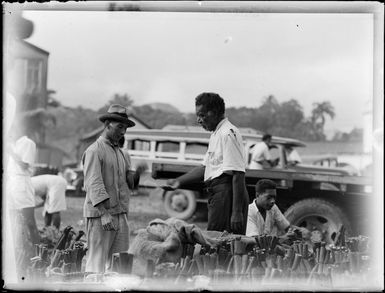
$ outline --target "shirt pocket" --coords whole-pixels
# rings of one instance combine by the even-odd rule
[[[222,164],[223,160],[223,158],[222,154],[218,154],[218,152],[209,152],[209,161],[210,165],[214,166],[218,166],[218,165]]]

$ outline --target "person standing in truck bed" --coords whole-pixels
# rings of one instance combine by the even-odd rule
[[[270,149],[272,136],[269,134],[265,134],[262,138],[262,142],[257,143],[254,147],[252,151],[252,155],[250,164],[249,165],[249,169],[263,170],[264,163],[266,162],[272,167],[276,166],[278,162],[279,161],[272,161],[271,155],[269,149]]]
[[[176,189],[190,183],[204,181],[205,186],[204,191],[208,196],[208,225],[207,230],[222,231],[226,231],[238,234],[245,234],[247,219],[247,210],[249,199],[245,183],[246,156],[243,146],[242,137],[239,131],[225,116],[225,104],[223,99],[216,93],[204,92],[196,97],[195,104],[196,108],[197,122],[206,130],[212,132],[210,138],[207,152],[202,165],[195,168],[189,172],[175,179],[168,180],[165,189]]]

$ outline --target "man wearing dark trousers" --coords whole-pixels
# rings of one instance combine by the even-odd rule
[[[196,108],[197,122],[206,130],[212,132],[209,143],[208,149],[202,165],[195,168],[189,172],[175,179],[169,179],[164,189],[176,189],[195,182],[199,182],[203,180],[205,186],[204,191],[208,198],[208,225],[207,230],[220,231],[226,231],[238,234],[245,234],[246,230],[248,205],[249,199],[245,182],[246,155],[243,146],[242,137],[239,131],[225,116],[225,106],[224,101],[217,93],[204,92],[196,97],[195,104]]]

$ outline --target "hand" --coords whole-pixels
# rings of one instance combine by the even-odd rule
[[[17,160],[16,159],[16,163],[24,170],[28,170],[29,166],[29,164],[24,162],[25,161]]]
[[[169,179],[166,181],[166,185],[162,185],[161,188],[167,191],[175,190],[179,188],[180,184],[180,182],[176,179]]]
[[[101,221],[103,229],[104,230],[109,231],[113,230],[117,230],[117,226],[114,224],[113,219],[113,218],[110,213],[106,212],[101,216]]]
[[[243,232],[243,213],[241,212],[233,212],[231,218],[231,229],[234,234],[242,234]]]

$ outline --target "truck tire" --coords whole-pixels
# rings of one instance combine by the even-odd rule
[[[178,190],[170,191],[166,192],[164,196],[164,207],[167,213],[170,217],[174,217],[178,219],[185,220],[190,218],[194,214],[197,205],[195,192],[190,190],[180,189],[176,189]]]
[[[324,241],[330,244],[334,243],[335,238],[341,226],[344,225],[345,229],[345,236],[349,237],[351,233],[351,225],[346,215],[338,206],[331,202],[323,199],[312,198],[299,201],[289,207],[284,214],[288,221],[293,225],[307,228],[311,233],[311,241]]]

